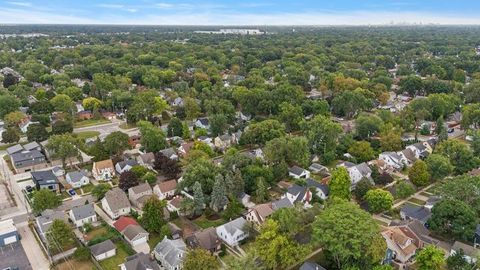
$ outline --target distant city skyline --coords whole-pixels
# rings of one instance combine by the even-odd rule
[[[171,1],[136,0],[126,1],[98,0],[74,0],[68,1],[56,0],[6,1],[2,0],[0,6],[0,23],[5,24],[136,24],[159,25],[365,25],[400,24],[480,24],[480,1],[473,1],[461,0],[456,1],[436,0],[397,0],[391,1],[371,0],[357,1],[353,0],[317,1],[312,0],[296,1],[278,0],[239,1],[225,0],[197,1],[191,0]]]

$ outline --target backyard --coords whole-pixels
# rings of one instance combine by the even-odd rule
[[[119,265],[125,262],[125,258],[134,254],[135,252],[123,242],[121,241],[117,241],[119,242],[115,243],[117,248],[116,253],[116,255],[110,258],[103,260],[99,262],[100,266],[105,270],[114,270],[119,269]]]

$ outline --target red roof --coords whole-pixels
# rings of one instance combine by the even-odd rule
[[[138,225],[137,221],[134,218],[122,216],[116,221],[113,224],[117,231],[121,232],[129,225]]]

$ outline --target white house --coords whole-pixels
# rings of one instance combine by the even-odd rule
[[[182,269],[183,261],[185,257],[187,250],[186,244],[182,239],[178,239],[170,240],[165,236],[163,240],[157,244],[153,252],[154,257],[159,263],[162,269],[169,270],[177,270]]]
[[[131,206],[126,194],[119,188],[115,187],[107,192],[101,202],[103,210],[113,219],[115,219],[123,215],[129,214],[131,210]]]
[[[414,144],[413,144],[406,147],[406,149],[410,149],[415,155],[415,156],[417,159],[424,158],[431,152],[429,152],[429,148],[427,148],[428,143],[426,142],[419,142]]]
[[[386,165],[393,168],[398,170],[399,169],[403,168],[404,165],[407,165],[408,161],[404,157],[400,155],[395,152],[384,152],[380,154],[379,155],[379,160],[380,160],[384,161]]]
[[[308,187],[302,186],[300,186],[295,184],[293,185],[287,189],[287,191],[283,196],[282,194],[282,198],[286,198],[293,204],[297,203],[301,203],[305,205],[306,207],[310,203],[312,196],[312,195]]]
[[[248,227],[247,229],[248,224],[247,220],[242,217],[236,219],[224,224],[217,227],[216,230],[217,234],[224,242],[230,246],[238,246],[239,242],[245,239],[249,236]]]
[[[75,171],[67,173],[65,180],[73,187],[71,188],[79,188],[90,183],[89,177],[87,175],[86,171]]]
[[[153,191],[158,197],[161,200],[163,200],[174,196],[177,187],[177,183],[176,180],[169,180],[160,183],[154,186]]]
[[[97,261],[99,261],[112,257],[116,255],[116,247],[110,239],[109,239],[105,241],[91,246],[89,248],[91,252],[91,253]]]
[[[297,166],[293,166],[288,169],[289,175],[290,176],[296,179],[301,179],[301,178],[305,179],[310,178],[310,171],[307,170]]]
[[[329,189],[328,185],[324,184],[321,183],[311,178],[310,178],[306,181],[308,189],[309,188],[314,188],[315,190],[315,194],[320,198],[323,200],[327,199],[327,198],[329,194]]]
[[[113,223],[113,227],[124,236],[125,240],[133,247],[143,244],[147,243],[149,238],[149,233],[144,230],[137,222],[136,220],[131,217],[122,216],[118,220]]]
[[[97,180],[100,181],[110,181],[115,174],[115,170],[111,159],[107,159],[109,160],[105,160],[93,163],[92,172],[93,177]]]
[[[360,164],[357,165],[353,163],[349,162],[344,162],[340,164],[337,166],[342,166],[346,168],[349,174],[351,182],[353,187],[363,178],[371,179],[371,174],[372,172],[369,166],[364,162]]]
[[[195,121],[194,125],[196,126],[194,127],[206,129],[209,130],[210,126],[209,123],[209,119],[207,118],[199,118]]]
[[[154,163],[155,159],[155,157],[154,153],[150,152],[147,153],[143,154],[142,154],[137,157],[137,160],[138,164],[142,166],[151,170],[153,170]]]
[[[118,174],[120,174],[127,171],[131,171],[130,170],[133,166],[138,165],[137,161],[133,159],[130,159],[122,161],[118,162],[115,166],[115,169]]]
[[[183,200],[183,197],[179,196],[176,196],[171,200],[167,202],[167,208],[169,212],[175,212],[181,215],[180,208],[181,210],[181,204]]]
[[[72,221],[76,226],[76,227],[80,227],[87,223],[90,224],[96,222],[97,222],[97,216],[95,212],[93,204],[88,204],[84,205],[78,206],[72,208],[69,212],[69,216]]]
[[[272,204],[270,203],[263,203],[265,204],[260,204],[256,205],[250,209],[248,211],[246,215],[245,216],[248,221],[253,223],[257,225],[259,225],[263,224],[266,220],[274,211],[272,208]]]

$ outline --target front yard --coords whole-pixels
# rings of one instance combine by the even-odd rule
[[[106,119],[88,119],[90,120],[86,120],[75,122],[74,124],[74,128],[78,128],[92,126],[103,124],[111,123],[111,121]]]

